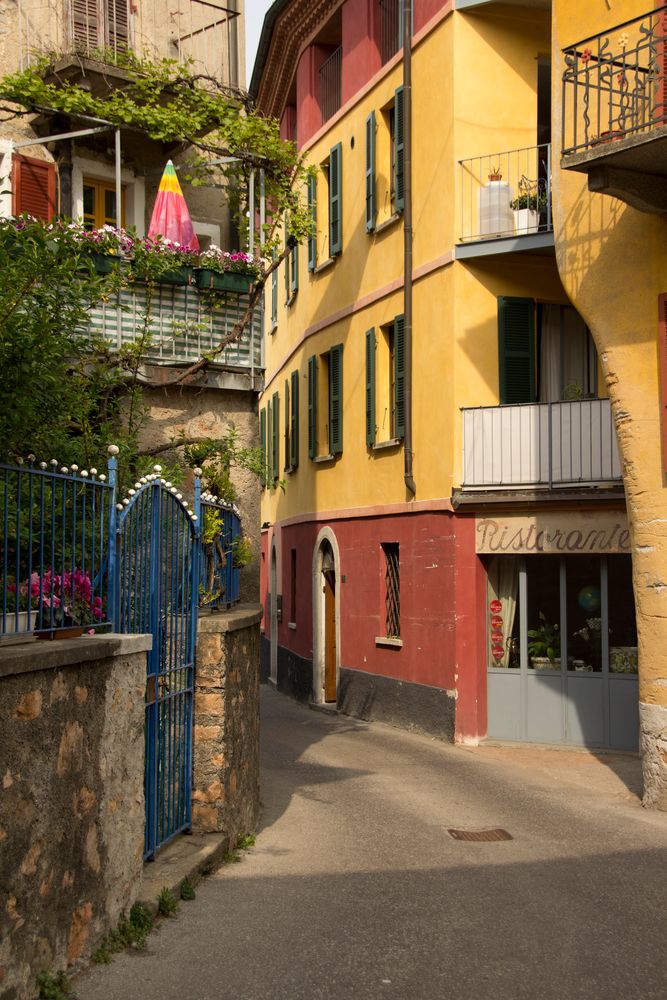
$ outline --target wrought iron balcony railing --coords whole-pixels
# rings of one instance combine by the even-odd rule
[[[551,232],[553,228],[551,194],[551,144],[541,145],[490,154],[459,161],[460,187],[459,241],[462,243]]]
[[[562,155],[566,157],[591,150],[604,144],[645,133],[667,123],[667,4],[641,16],[625,22],[608,31],[582,40],[564,49],[565,68],[562,83]]]
[[[470,408],[463,409],[463,490],[534,488],[541,489],[568,486],[585,486],[620,483],[622,475],[610,400],[595,398],[557,402]]]
[[[338,46],[321,66],[319,71],[320,85],[320,103],[322,122],[326,122],[330,118],[340,109],[342,101],[342,46]]]

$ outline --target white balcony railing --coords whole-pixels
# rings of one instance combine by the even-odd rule
[[[621,466],[609,399],[586,399],[551,403],[540,403],[463,409],[463,489],[542,488],[595,485],[620,482],[622,478]]]
[[[489,154],[459,161],[460,198],[459,241],[463,243],[488,239],[506,238],[553,231],[551,192],[551,144],[542,145]]]

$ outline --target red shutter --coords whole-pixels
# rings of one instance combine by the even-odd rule
[[[13,211],[15,215],[26,213],[42,221],[49,221],[56,213],[55,196],[55,164],[33,159],[15,153],[13,163],[12,183],[13,187]]]

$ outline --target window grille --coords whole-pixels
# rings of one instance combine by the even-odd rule
[[[400,584],[399,543],[383,543],[382,547],[385,557],[385,633],[387,637],[400,638]]]

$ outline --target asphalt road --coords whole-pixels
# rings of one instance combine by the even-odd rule
[[[547,751],[454,748],[418,735],[318,713],[263,690],[263,819],[255,848],[198,886],[197,898],[151,935],[146,952],[118,956],[111,966],[95,968],[74,983],[79,1000],[443,1000],[667,1000],[667,815],[643,811],[632,789],[636,761]],[[514,839],[496,843],[457,841],[447,830],[505,828]]]

